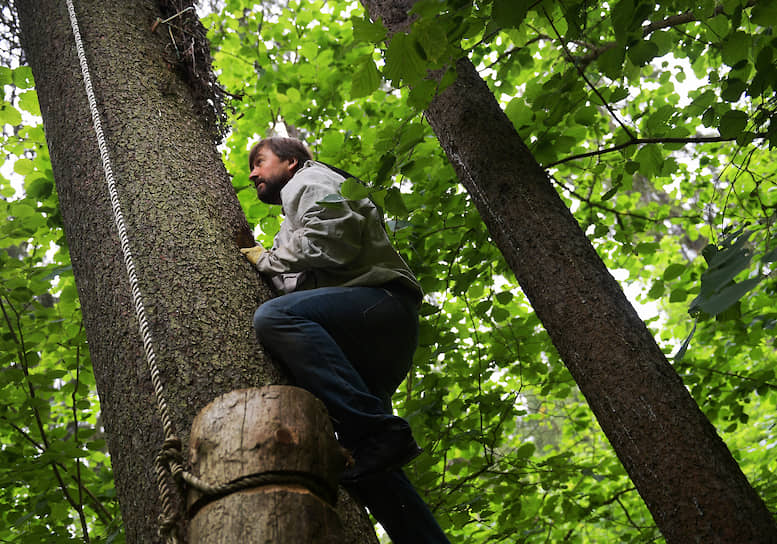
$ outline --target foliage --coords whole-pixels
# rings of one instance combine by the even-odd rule
[[[269,244],[280,223],[280,209],[258,203],[247,177],[247,152],[252,142],[270,132],[298,134],[310,143],[315,156],[366,181],[372,197],[384,207],[390,233],[427,291],[415,369],[395,398],[395,409],[409,418],[426,452],[408,470],[454,542],[655,542],[661,536],[463,190],[421,112],[432,96],[449,82],[451,61],[466,53],[473,61],[538,161],[549,169],[559,191],[610,268],[645,308],[650,326],[694,397],[717,428],[767,505],[777,505],[775,406],[775,217],[777,207],[774,162],[777,75],[774,3],[739,0],[649,3],[643,0],[612,2],[500,0],[422,0],[415,5],[416,23],[387,43],[383,24],[370,22],[359,5],[347,2],[287,0],[261,3],[228,0],[206,19],[221,84],[237,96],[224,155],[240,200],[260,242]],[[79,503],[94,540],[114,534],[116,514],[103,450],[91,376],[40,126],[26,126],[16,106],[36,112],[28,74],[23,69],[0,73],[7,90],[19,88],[20,100],[4,102],[0,118],[10,129],[3,143],[9,164],[24,179],[25,191],[14,192],[3,177],[3,323],[2,510],[0,538],[15,542],[43,534],[50,543],[80,538]],[[78,466],[81,481],[105,511],[77,493]],[[429,68],[446,73],[438,84],[424,78]],[[355,184],[344,196],[357,197]],[[64,475],[59,485],[53,467]]]
[[[42,126],[33,118],[40,115],[29,67],[0,68],[0,78],[7,90],[14,85],[13,98],[3,103],[0,117],[7,128],[2,143],[7,165],[0,179],[1,238],[0,261],[0,356],[0,488],[0,542],[80,542],[87,527],[91,538],[106,542],[123,542],[110,465],[100,424],[95,387],[67,245],[65,241]],[[8,178],[19,181],[15,188]]]

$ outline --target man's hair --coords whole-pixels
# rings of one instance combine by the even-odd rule
[[[249,170],[253,169],[254,163],[260,150],[266,147],[282,160],[289,160],[296,159],[297,163],[294,168],[294,172],[303,166],[305,162],[313,158],[310,152],[304,143],[298,139],[285,137],[270,137],[260,141],[251,148],[249,155]]]

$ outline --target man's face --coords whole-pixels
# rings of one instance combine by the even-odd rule
[[[267,147],[262,147],[257,154],[251,171],[249,177],[254,183],[257,191],[257,195],[260,200],[268,204],[281,204],[280,191],[291,178],[293,174],[293,170],[298,161],[296,159],[286,160],[281,159]]]

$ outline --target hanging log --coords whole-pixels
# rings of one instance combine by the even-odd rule
[[[207,482],[251,482],[252,487],[238,491],[207,495],[195,489],[190,490],[187,502],[190,514],[189,544],[273,543],[278,544],[335,544],[343,541],[341,524],[334,508],[338,480],[345,463],[343,451],[335,439],[331,423],[323,404],[307,391],[292,386],[269,386],[233,391],[216,399],[198,414],[193,423],[190,437],[189,460],[192,473]]]

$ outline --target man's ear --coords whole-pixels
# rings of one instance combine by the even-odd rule
[[[289,172],[293,172],[299,163],[299,162],[297,158],[292,158],[288,160],[289,164]]]

